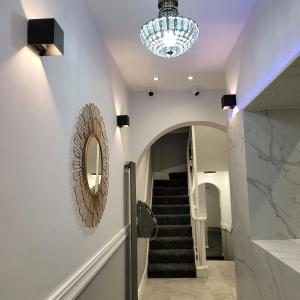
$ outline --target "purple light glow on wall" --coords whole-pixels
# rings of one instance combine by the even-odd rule
[[[265,77],[256,84],[247,96],[247,94],[241,99],[239,88],[237,88],[237,105],[235,109],[228,112],[228,118],[229,120],[239,111],[244,109],[263,91],[296,59],[300,54],[300,45],[297,45],[288,55],[281,60],[281,62],[276,64],[269,72],[265,74]]]

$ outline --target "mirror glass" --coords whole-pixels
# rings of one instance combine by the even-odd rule
[[[102,171],[102,157],[101,148],[99,143],[95,136],[91,136],[87,144],[86,149],[86,166],[87,178],[90,191],[95,195],[99,190],[101,181]]]

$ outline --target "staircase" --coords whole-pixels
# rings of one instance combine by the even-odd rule
[[[190,210],[188,194],[187,179],[187,173],[169,173],[169,180],[155,180],[154,182],[152,206],[152,210],[158,221],[158,231],[157,238],[150,242],[149,256],[148,275],[149,278],[192,278],[196,277],[196,271],[194,259],[192,232],[192,228],[190,222]]]

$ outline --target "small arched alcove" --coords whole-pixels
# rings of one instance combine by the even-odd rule
[[[204,201],[204,205],[206,212],[207,217],[206,226],[206,255],[207,259],[222,260],[224,259],[224,256],[222,244],[221,215],[220,194],[220,190],[215,184],[209,183],[203,183],[198,186],[200,201]]]

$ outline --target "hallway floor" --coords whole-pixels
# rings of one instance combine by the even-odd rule
[[[209,270],[209,274],[208,278],[199,278],[193,279],[189,278],[179,279],[147,279],[142,299],[140,300],[216,300],[236,300],[235,269],[234,262],[224,261],[208,261]]]

